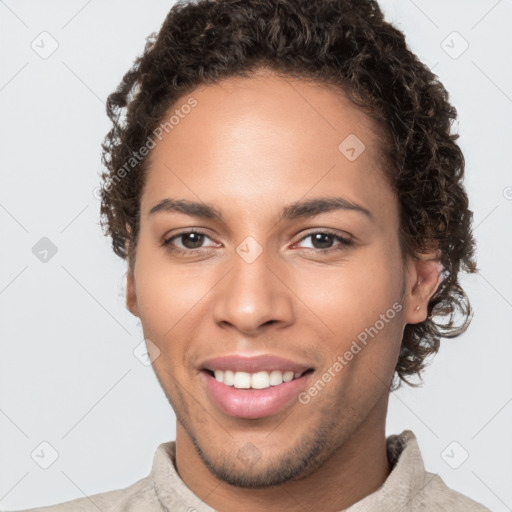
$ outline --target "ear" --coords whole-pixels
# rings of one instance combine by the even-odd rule
[[[406,304],[405,319],[406,323],[413,324],[420,323],[427,319],[428,315],[428,305],[429,301],[438,288],[442,280],[442,273],[443,267],[439,260],[440,256],[440,249],[433,253],[421,255],[421,258],[415,258],[409,257],[407,268]]]
[[[126,229],[128,233],[128,236],[125,241],[125,248],[128,255],[128,266],[126,286],[126,305],[128,310],[135,316],[139,317],[135,284],[134,269],[134,261],[131,254],[130,250],[131,236],[132,230],[130,225],[126,223]]]
[[[134,272],[133,268],[129,268],[127,273],[126,288],[126,305],[128,310],[135,316],[139,317],[139,314],[137,302],[137,298],[135,284]]]

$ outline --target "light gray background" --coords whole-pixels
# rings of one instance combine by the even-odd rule
[[[0,367],[0,508],[13,509],[55,503],[130,485],[148,474],[156,445],[175,438],[174,416],[150,368],[143,365],[132,352],[143,339],[139,322],[124,309],[125,264],[113,254],[99,227],[99,202],[92,193],[99,182],[101,140],[109,128],[103,102],[144,47],[145,37],[159,28],[173,2],[155,0],[148,2],[63,0],[45,2],[8,0],[0,3],[0,163],[2,182],[0,194],[1,241],[0,306],[2,313]],[[512,510],[512,390],[510,366],[512,347],[509,322],[512,305],[512,279],[510,271],[512,202],[512,175],[510,162],[512,99],[511,39],[512,7],[511,0],[453,1],[388,0],[380,2],[389,19],[405,32],[410,47],[440,76],[459,112],[460,143],[466,156],[467,188],[475,220],[480,275],[462,279],[476,312],[470,330],[458,340],[443,340],[441,349],[424,375],[423,389],[405,388],[391,395],[387,431],[389,435],[410,427],[417,435],[427,469],[440,475],[448,485],[498,511]],[[32,247],[43,237],[48,237],[59,251],[44,264],[33,254]],[[39,446],[45,440],[58,452],[58,459],[44,470],[30,457],[34,450],[48,459],[52,452]],[[51,49],[49,36],[39,36],[46,30],[60,47],[45,60],[30,45]],[[469,457],[457,470],[450,467],[459,464],[467,450]],[[458,56],[466,40],[470,47]]]

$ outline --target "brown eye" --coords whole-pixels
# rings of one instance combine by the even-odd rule
[[[173,238],[173,239],[178,238],[182,238],[182,244],[185,248],[190,249],[195,249],[200,248],[203,242],[205,235],[195,232],[186,233]]]
[[[311,239],[311,247],[304,247],[307,249],[316,249],[322,252],[328,252],[332,250],[342,250],[349,246],[353,245],[353,241],[342,237],[338,234],[327,231],[318,231],[307,234],[298,242],[300,243],[307,239]],[[338,246],[335,245],[337,240]]]
[[[312,235],[311,236],[312,244],[315,248],[320,249],[326,249],[330,248],[335,240],[335,236],[330,234],[324,233],[317,233]]]
[[[213,245],[207,246],[203,246],[205,239],[210,239],[207,234],[197,229],[178,233],[164,240],[161,245],[168,250],[177,254],[190,255],[192,256],[207,249],[214,246]]]

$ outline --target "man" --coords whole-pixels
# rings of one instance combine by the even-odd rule
[[[376,2],[273,0],[198,1],[174,5],[156,38],[152,38],[107,104],[113,127],[104,141],[103,224],[116,253],[128,262],[126,300],[128,309],[140,318],[153,369],[177,417],[176,440],[157,447],[151,474],[130,487],[35,510],[247,511],[282,510],[362,511],[433,510],[483,511],[488,509],[446,486],[439,476],[426,472],[413,431],[385,438],[385,424],[389,393],[410,375],[419,375],[427,356],[437,351],[441,336],[461,334],[468,325],[471,309],[458,281],[459,271],[476,272],[470,212],[462,183],[464,159],[449,126],[457,114],[435,76],[407,49],[403,35],[385,21]],[[445,325],[440,319],[462,309],[463,325]]]

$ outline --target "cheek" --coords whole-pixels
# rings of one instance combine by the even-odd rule
[[[402,306],[400,302],[400,295],[403,272],[399,258],[388,250],[376,250],[374,246],[371,251],[360,252],[357,257],[335,268],[329,267],[301,273],[297,295],[305,298],[304,302],[314,314],[307,313],[310,318],[307,323],[328,327],[327,335],[317,347],[326,363],[326,368],[336,375],[335,382],[346,392],[372,396],[387,386],[392,377],[398,356],[403,330]],[[332,365],[337,361],[342,363],[336,372]]]
[[[141,240],[135,268],[135,277],[137,285],[137,300],[140,312],[142,323],[163,334],[175,326],[179,320],[183,318],[198,304],[205,293],[205,274],[199,275],[193,271],[191,266],[173,265],[163,249],[150,247]]]
[[[396,257],[386,257],[386,252],[373,249],[365,252],[361,251],[356,257],[348,259],[340,265],[323,267],[305,266],[297,270],[294,277],[296,294],[320,322],[329,327],[331,333],[345,338],[349,335],[355,336],[366,328],[371,326],[399,300],[402,280],[402,269]],[[396,308],[388,315],[395,317]]]

